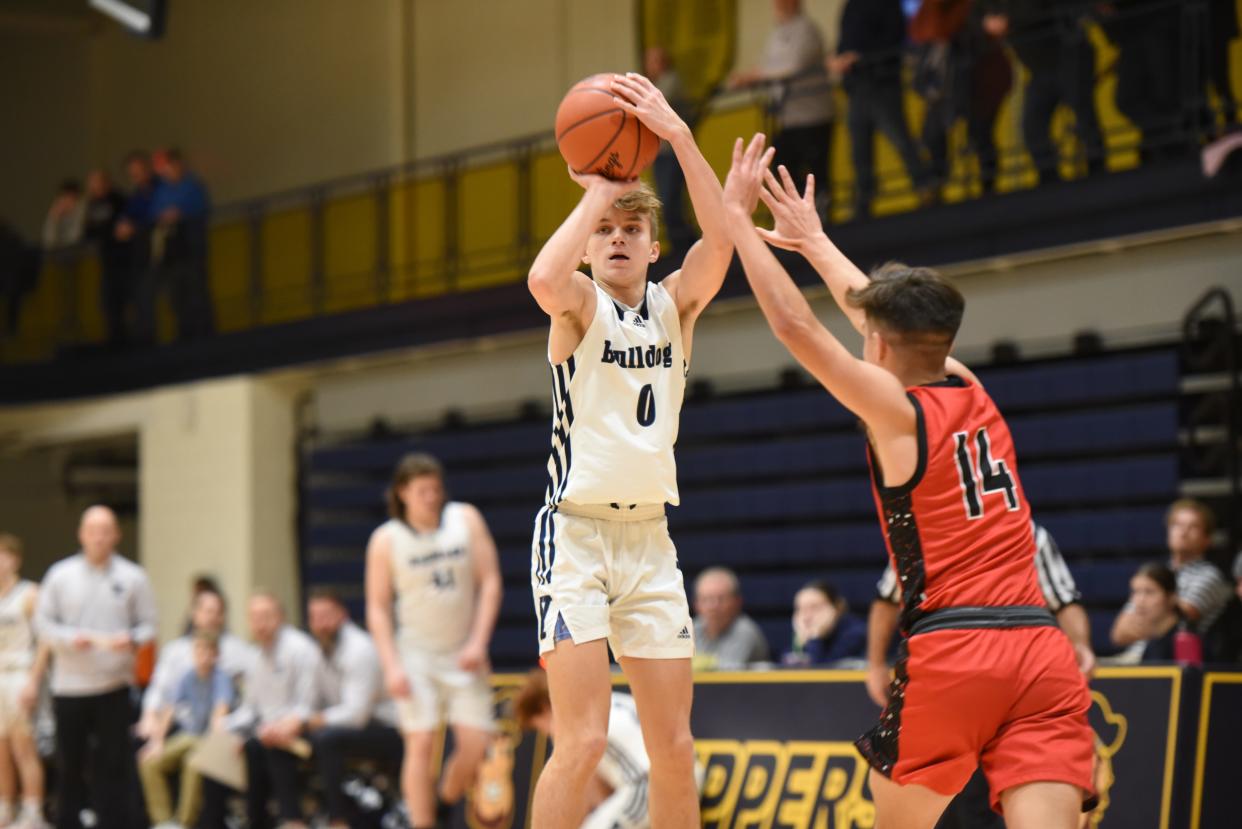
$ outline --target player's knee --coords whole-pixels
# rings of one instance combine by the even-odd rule
[[[647,743],[648,753],[653,767],[670,773],[691,772],[694,766],[695,754],[693,737],[688,729],[675,729]]]
[[[553,754],[561,754],[562,762],[576,769],[594,770],[603,757],[607,747],[607,733],[601,729],[582,731],[571,736],[566,735],[558,736]]]

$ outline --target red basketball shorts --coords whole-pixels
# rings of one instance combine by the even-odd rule
[[[878,725],[859,738],[856,745],[873,768],[899,784],[919,784],[947,796],[959,793],[980,763],[990,784],[992,807],[1000,812],[1000,794],[1010,788],[1032,782],[1064,782],[1083,789],[1085,801],[1093,798],[1093,734],[1086,716],[1091,703],[1085,679],[1077,667],[1071,644],[1057,627],[1027,627],[1003,629],[953,629],[917,634],[904,642],[887,706]]]

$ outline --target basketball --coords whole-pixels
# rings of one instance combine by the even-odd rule
[[[611,179],[626,180],[636,177],[653,162],[658,152],[660,139],[636,117],[628,113],[618,105],[611,88],[614,75],[606,73],[591,76],[574,85],[564,97],[558,108],[555,123],[556,142],[562,156],[574,172],[599,174]]]

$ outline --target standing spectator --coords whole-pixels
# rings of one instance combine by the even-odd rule
[[[18,333],[21,306],[24,296],[36,285],[39,269],[39,253],[37,247],[29,244],[4,218],[0,216],[0,299],[5,300],[5,309],[0,321],[0,339]]]
[[[268,801],[275,795],[282,829],[305,829],[297,773],[301,735],[314,706],[321,659],[319,648],[311,637],[287,624],[283,606],[273,594],[260,590],[252,595],[248,608],[249,625],[259,653],[245,675],[241,706],[226,719],[226,727],[243,737],[248,786],[245,792],[249,829],[263,829],[272,825]],[[205,829],[224,829],[228,789],[215,781],[205,780],[201,826]]]
[[[911,23],[911,40],[920,46],[913,86],[926,102],[922,141],[929,154],[934,178],[939,184],[947,181],[951,168],[948,150],[949,134],[959,118],[966,119],[968,143],[978,159],[981,188],[986,195],[996,183],[998,157],[994,132],[1001,105],[1012,84],[1012,70],[1001,40],[987,33],[983,26],[983,7],[971,0],[923,0]]]
[[[1115,102],[1117,107],[1142,133],[1139,149],[1144,163],[1175,154],[1185,147],[1178,147],[1176,132],[1181,125],[1181,98],[1182,80],[1179,63],[1181,45],[1182,11],[1178,4],[1154,3],[1149,0],[1113,0],[1098,5],[1102,25],[1119,50],[1116,72]]]
[[[735,74],[729,81],[732,88],[762,83],[774,85],[773,103],[778,129],[772,143],[776,151],[775,162],[786,167],[797,180],[803,180],[806,174],[814,174],[817,184],[817,210],[822,218],[827,219],[832,189],[829,176],[834,110],[833,100],[825,65],[825,50],[820,29],[803,11],[801,0],[773,0],[775,24],[768,37],[760,66],[756,69]]]
[[[1204,557],[1210,548],[1215,527],[1215,517],[1206,505],[1196,500],[1187,498],[1175,501],[1166,513],[1167,543],[1170,553],[1169,568],[1176,576],[1178,605],[1181,613],[1195,633],[1206,636],[1230,599],[1230,588],[1219,570]],[[1136,616],[1131,605],[1127,604],[1118,615],[1111,633],[1112,642],[1119,647],[1127,647],[1142,638],[1146,628]]]
[[[115,514],[105,506],[92,506],[83,513],[79,528],[80,552],[53,565],[43,581],[36,612],[38,635],[53,649],[52,686],[56,724],[57,766],[60,772],[57,801],[57,829],[82,829],[78,816],[87,806],[87,776],[95,796],[91,798],[99,829],[133,829],[136,816],[128,814],[130,800],[116,793],[128,791],[134,769],[129,737],[130,713],[130,685],[133,674],[135,646],[155,638],[156,612],[152,588],[143,569],[115,553],[121,534]]]
[[[792,622],[793,638],[791,649],[782,658],[783,664],[800,666],[825,664],[848,658],[858,658],[864,656],[866,645],[866,623],[849,612],[847,604],[833,585],[818,579],[806,585],[795,596]]]
[[[1120,664],[1131,664],[1174,661],[1174,636],[1184,621],[1179,606],[1176,575],[1162,563],[1156,562],[1143,565],[1130,580],[1130,597],[1127,607],[1130,617],[1127,624],[1138,637],[1117,660]]]
[[[503,588],[495,545],[483,516],[474,505],[447,501],[441,463],[427,454],[411,454],[400,460],[387,493],[389,520],[374,531],[367,548],[366,579],[367,622],[381,660],[387,688],[396,705],[405,743],[401,787],[412,825],[417,829],[448,821],[475,778],[495,731],[488,648],[500,605]],[[434,740],[445,723],[451,727],[455,746],[436,785],[432,761]]]
[[[42,237],[44,251],[56,251],[76,246],[82,239],[84,215],[84,206],[81,187],[76,179],[67,179],[61,183],[45,218]]]
[[[928,169],[920,157],[905,120],[902,78],[902,51],[906,38],[906,21],[900,0],[847,0],[842,15],[837,54],[828,61],[831,69],[841,77],[850,102],[847,120],[856,179],[855,196],[858,217],[870,213],[876,190],[874,163],[874,136],[877,129],[887,136],[897,151],[924,205],[935,199]]]
[[[44,791],[43,765],[34,740],[33,712],[37,702],[48,660],[47,648],[37,647],[33,621],[39,590],[37,584],[20,578],[22,543],[16,536],[0,532],[0,826],[13,825],[14,819],[26,829],[41,829],[44,825],[42,814]],[[19,779],[21,785],[20,813],[17,812]]]
[[[206,189],[198,178],[187,170],[180,152],[174,148],[155,153],[154,168],[160,180],[151,198],[149,217],[151,222],[150,257],[151,264],[139,296],[139,333],[146,342],[155,340],[155,311],[158,295],[166,289],[169,293],[178,322],[178,337],[183,340],[209,336],[214,330],[212,303],[208,284],[207,259],[209,200]]]
[[[225,630],[226,606],[223,596],[215,590],[207,589],[198,592],[192,599],[189,633],[166,644],[161,650],[150,682],[143,696],[142,716],[137,729],[139,736],[149,737],[155,724],[157,713],[175,693],[179,680],[193,669],[195,642],[199,636],[208,635],[216,639],[217,666],[233,683],[237,684],[256,658],[255,649],[243,640]]]
[[[309,719],[307,727],[314,750],[314,759],[322,782],[330,828],[335,829],[359,825],[359,816],[352,814],[352,804],[344,791],[346,760],[375,760],[385,771],[398,772],[402,763],[403,742],[396,725],[395,707],[386,694],[380,658],[371,637],[350,620],[347,610],[336,593],[317,589],[308,601],[308,626],[323,655],[316,711]]]
[[[97,247],[101,269],[101,306],[104,312],[109,344],[115,346],[123,344],[127,338],[128,312],[134,300],[134,295],[129,246],[117,237],[117,226],[124,216],[125,198],[115,190],[107,173],[101,170],[94,170],[88,176],[83,236]]]
[[[219,668],[220,641],[213,633],[203,632],[193,636],[192,655],[193,667],[177,677],[175,691],[161,700],[152,734],[141,752],[140,773],[149,816],[156,829],[185,829],[194,825],[202,805],[202,779],[187,761],[189,755],[198,745],[201,737],[210,730],[221,730],[236,693],[229,676]],[[172,800],[166,776],[180,773],[179,801],[174,822]],[[178,729],[174,735],[168,736],[175,719]]]
[[[1225,130],[1230,129],[1237,117],[1237,99],[1232,86],[1230,58],[1230,43],[1239,36],[1238,10],[1235,0],[1209,0],[1208,42],[1208,82],[1220,98]],[[1216,134],[1214,114],[1210,114],[1208,124],[1210,132]]]
[[[684,255],[694,242],[694,233],[687,220],[683,197],[685,178],[669,142],[662,142],[653,166],[657,190],[664,207],[669,239],[677,254]],[[697,120],[697,105],[687,98],[680,76],[663,46],[648,47],[644,54],[644,72],[660,91],[673,109],[692,131]]]
[[[701,572],[694,582],[694,632],[696,652],[694,662],[696,669],[713,669],[730,670],[743,669],[750,665],[770,661],[769,645],[761,629],[750,617],[742,613],[743,600],[738,577],[730,570],[723,567],[712,567]]]
[[[986,33],[996,37],[1008,36],[1013,49],[1031,75],[1025,93],[1022,117],[1023,139],[1035,166],[1039,182],[1044,184],[1059,177],[1059,151],[1050,138],[1053,116],[1059,104],[1065,103],[1074,114],[1074,130],[1083,147],[1089,173],[1105,170],[1105,152],[1094,101],[1095,79],[1095,52],[1081,19],[1083,5],[1070,0],[985,0],[983,24]]]

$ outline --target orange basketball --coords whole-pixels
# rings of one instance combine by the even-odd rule
[[[574,85],[562,100],[556,113],[555,134],[561,155],[575,172],[599,174],[612,179],[625,180],[635,178],[654,161],[659,149],[659,138],[636,118],[617,105],[611,87],[614,75],[605,73],[591,76]]]

